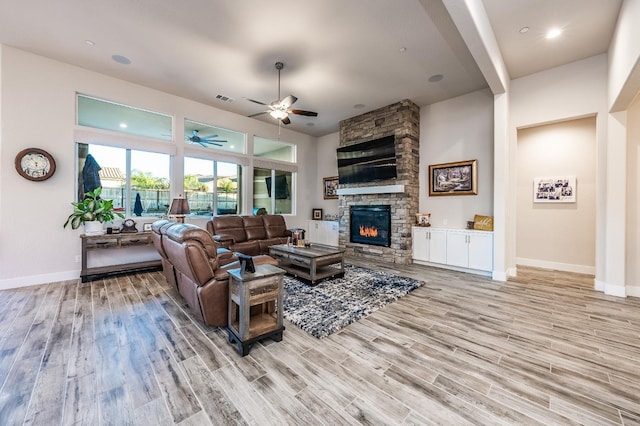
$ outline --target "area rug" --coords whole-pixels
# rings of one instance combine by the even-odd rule
[[[350,265],[345,265],[345,277],[322,280],[317,285],[312,286],[286,274],[284,281],[285,292],[283,316],[288,320],[305,331],[317,338],[323,338],[360,319],[367,316],[378,309],[396,300],[422,285],[421,281]]]

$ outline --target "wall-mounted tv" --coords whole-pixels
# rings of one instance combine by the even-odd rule
[[[386,137],[339,148],[337,150],[338,172],[340,184],[346,184],[363,183],[397,178],[395,147],[395,136],[388,136]]]
[[[275,199],[288,199],[290,194],[289,192],[289,188],[286,177],[285,175],[275,175]],[[266,177],[265,179],[266,187],[267,185],[268,196],[271,197],[271,177]]]

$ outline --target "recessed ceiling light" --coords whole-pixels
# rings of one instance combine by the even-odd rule
[[[229,147],[230,149],[234,149],[236,147],[234,145],[230,145]]]
[[[365,106],[366,105],[362,104],[358,103],[360,104],[356,104],[352,107],[356,109],[361,109],[365,107]]]
[[[90,46],[94,46],[95,44],[95,42],[91,40],[87,39],[86,41],[85,39],[85,44],[86,44]]]
[[[112,59],[116,62],[120,64],[126,65],[131,64],[131,60],[128,58],[124,56],[120,55],[112,55]]]
[[[519,32],[522,34],[523,34],[529,31],[529,27],[527,26],[523,26],[525,27],[520,28]]]
[[[125,129],[129,126],[125,123],[120,123],[119,126],[121,128]]]
[[[562,32],[562,30],[558,28],[555,28],[551,29],[547,32],[546,37],[548,39],[552,39],[558,37]]]
[[[443,75],[441,74],[437,74],[430,76],[428,79],[429,82],[438,82],[442,80],[443,79]]]
[[[406,47],[402,47],[398,50],[403,53],[407,51],[407,48]]]

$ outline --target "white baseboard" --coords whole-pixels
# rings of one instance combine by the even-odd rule
[[[507,281],[508,272],[498,271],[493,271],[492,274],[492,279],[496,281],[500,281],[504,282]]]
[[[624,285],[620,285],[606,284],[606,286],[604,292],[607,296],[608,295],[619,297],[627,297],[626,288]]]
[[[60,272],[58,273],[37,275],[0,280],[0,290],[24,287],[28,286],[71,280],[76,280],[80,278],[80,270],[76,270],[72,271]]]
[[[640,297],[640,285],[636,286],[627,286],[626,288],[626,292],[627,296],[636,297]]]
[[[579,265],[556,262],[547,261],[534,259],[522,258],[516,258],[516,263],[520,265],[555,270],[578,273],[584,274],[595,275],[595,266]]]
[[[450,265],[419,260],[413,259],[413,263],[421,265],[430,266],[446,269],[462,272],[478,275],[484,275],[482,276],[492,277],[492,271],[484,271],[466,268],[454,266]]]
[[[594,279],[594,290],[605,293],[603,294],[619,297],[624,297],[631,296],[628,288],[635,288],[637,292],[638,296],[640,296],[640,287],[627,287],[624,285],[616,285],[605,282],[600,280]]]

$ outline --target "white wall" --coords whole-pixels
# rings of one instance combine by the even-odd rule
[[[625,110],[640,89],[640,69],[638,65],[640,61],[640,24],[640,0],[624,0],[621,6],[619,17],[609,49],[609,108],[613,111]]]
[[[607,224],[606,205],[607,141],[607,56],[603,54],[518,79],[512,80],[510,87],[510,149],[516,152],[517,146],[517,129],[576,118],[596,116],[596,279],[605,279],[606,269],[606,254],[605,245]],[[514,251],[509,258],[515,262],[516,232],[507,236],[512,242],[507,246]],[[518,163],[510,170],[510,179],[517,180]],[[507,214],[515,221],[516,216],[515,203]],[[515,268],[515,263],[507,267]]]
[[[278,135],[278,127],[161,92],[48,59],[6,46],[1,47],[0,137],[2,142],[0,157],[0,288],[77,278],[81,266],[74,260],[80,253],[80,230],[63,229],[62,224],[71,211],[70,201],[74,199],[76,162],[74,142],[75,118],[75,93],[79,92],[122,103],[175,116],[176,134],[182,134],[184,117],[246,133],[250,139],[254,135],[295,143],[298,147],[298,158],[301,164],[308,164],[315,159],[315,138],[285,129]],[[13,166],[15,155],[25,147],[38,147],[48,151],[56,158],[57,168],[55,175],[47,181],[37,183],[26,180],[17,175]],[[305,194],[314,192],[317,185],[316,170],[312,167],[301,167],[298,174],[299,197],[297,201],[298,216],[287,217],[287,225],[302,226],[310,214],[306,210]],[[178,153],[184,149],[178,141]]]
[[[596,140],[595,117],[591,117],[518,130],[517,173],[517,241],[516,248],[517,264],[591,274],[595,274],[595,168]],[[576,203],[533,203],[534,177],[576,176]]]
[[[465,228],[467,221],[473,220],[475,214],[493,215],[493,95],[486,89],[445,101],[422,107],[420,111],[420,166],[419,179],[420,185],[419,212],[430,212],[432,227]],[[428,165],[461,161],[478,159],[478,195],[429,196],[428,185]]]
[[[640,297],[640,96],[637,96],[627,111],[628,115],[627,140],[627,168],[628,172],[627,187],[627,236],[626,253],[627,257],[626,270],[626,282],[628,287],[627,294],[633,296]]]
[[[314,188],[317,188],[317,192],[312,195],[313,204],[308,210],[309,218],[311,218],[311,208],[323,208],[323,214],[337,215],[338,211],[339,203],[337,199],[324,200],[324,196],[323,177],[333,177],[338,176],[336,151],[339,146],[340,139],[339,132],[336,132],[319,138],[318,137],[316,159],[315,157],[312,164],[317,164],[318,173],[317,181]]]

